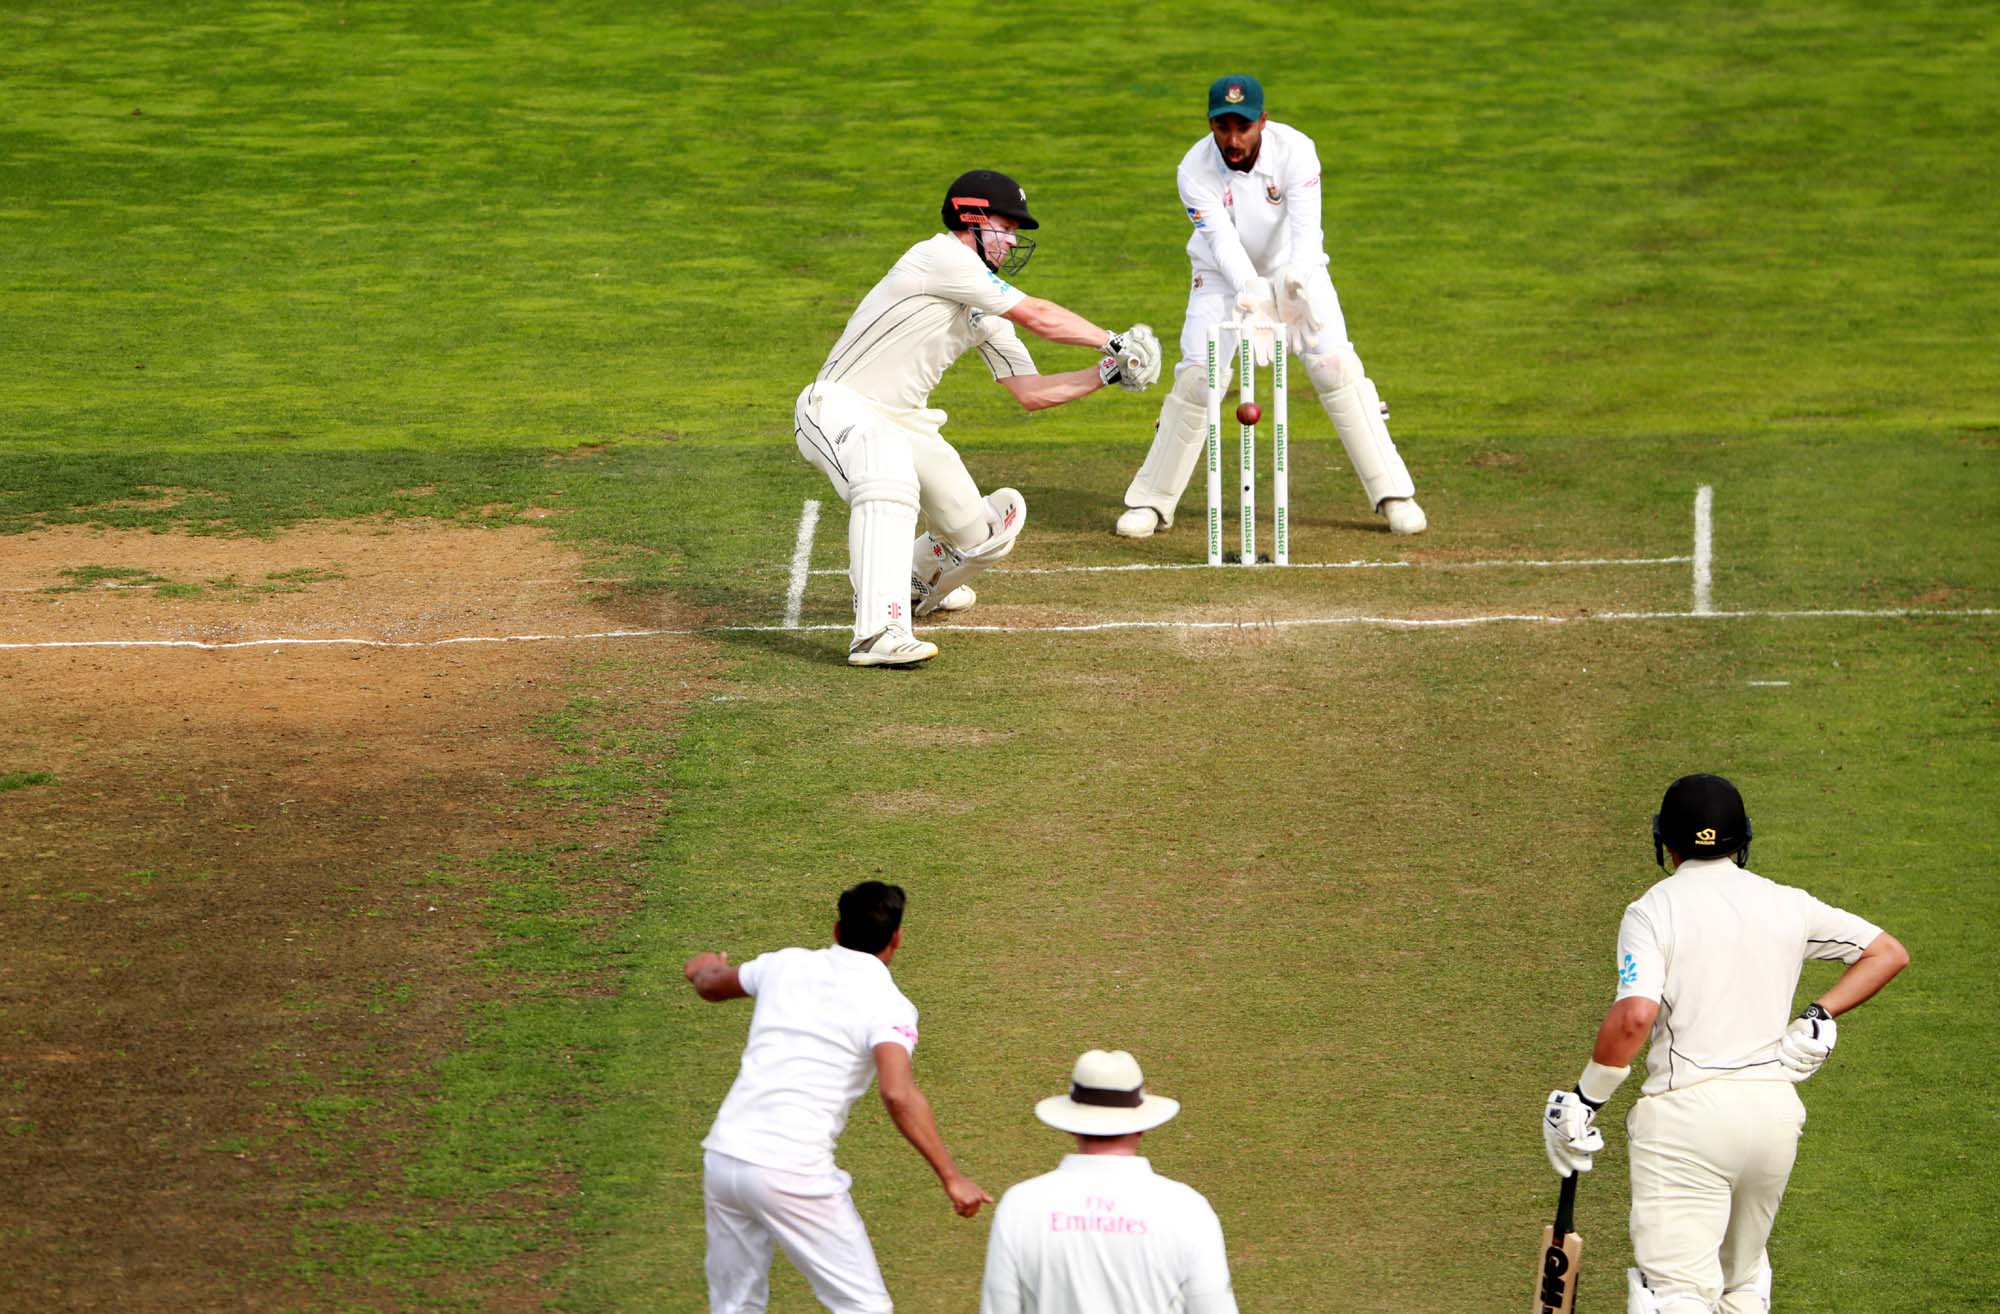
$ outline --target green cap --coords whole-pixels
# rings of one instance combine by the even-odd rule
[[[1208,117],[1212,119],[1226,114],[1239,116],[1249,121],[1256,121],[1264,112],[1264,92],[1257,79],[1248,75],[1227,75],[1216,80],[1209,89]]]

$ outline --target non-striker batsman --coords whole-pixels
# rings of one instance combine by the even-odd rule
[[[1293,127],[1268,119],[1259,81],[1245,74],[1220,77],[1209,89],[1209,132],[1182,157],[1177,176],[1181,201],[1194,228],[1186,248],[1193,269],[1173,387],[1163,401],[1150,452],[1126,492],[1116,531],[1140,539],[1167,528],[1205,445],[1206,334],[1212,326],[1242,318],[1282,323],[1373,507],[1394,534],[1416,534],[1428,527],[1409,472],[1390,437],[1376,385],[1369,379],[1351,341],[1323,248],[1321,166],[1313,140]],[[1274,344],[1267,340],[1253,344],[1258,365],[1270,364]],[[1233,351],[1233,339],[1224,334],[1223,350]]]
[[[1545,1151],[1559,1177],[1589,1170],[1604,1142],[1594,1120],[1650,1037],[1646,1080],[1627,1121],[1631,1187],[1630,1236],[1636,1267],[1627,1271],[1627,1314],[1763,1314],[1770,1309],[1773,1278],[1765,1247],[1789,1178],[1806,1112],[1794,1088],[1827,1062],[1838,1033],[1834,1019],[1871,997],[1909,962],[1899,941],[1863,918],[1745,869],[1752,831],[1741,795],[1728,780],[1699,773],[1678,779],[1668,788],[1654,822],[1655,859],[1671,873],[1626,908],[1618,934],[1617,993],[1599,1028],[1590,1059],[1572,1089],[1551,1091],[1542,1114]],[[1796,1017],[1787,1020],[1804,961],[1842,961],[1847,969]]]

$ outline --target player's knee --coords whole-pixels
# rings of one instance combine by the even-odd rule
[[[1316,391],[1322,395],[1359,382],[1365,376],[1361,361],[1351,348],[1345,347],[1330,352],[1307,357],[1305,362],[1308,374]]]
[[[1205,404],[1206,394],[1205,370],[1186,363],[1176,367],[1172,391],[1172,395],[1194,405]]]
[[[966,556],[983,560],[997,560],[1011,550],[1025,522],[1026,508],[1025,499],[1019,491],[1011,488],[1002,488],[963,509],[964,514],[951,517],[953,524],[934,520],[930,527],[932,534]]]
[[[848,500],[852,506],[871,501],[888,501],[911,507],[919,506],[919,488],[914,479],[868,478],[850,483]]]

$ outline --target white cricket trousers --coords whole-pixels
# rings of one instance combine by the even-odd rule
[[[850,577],[855,596],[854,638],[858,643],[894,623],[909,629],[913,556],[919,510],[935,535],[961,549],[975,548],[989,536],[986,504],[958,454],[938,431],[947,416],[940,410],[889,411],[840,383],[816,382],[803,389],[795,404],[795,441],[802,456],[826,475],[841,498],[850,505]]]
[[[1635,1262],[1664,1314],[1719,1310],[1732,1314],[1764,1314],[1764,1301],[1751,1291],[1794,1161],[1806,1111],[1790,1081],[1712,1079],[1684,1089],[1641,1098],[1629,1112],[1627,1124],[1632,1194],[1630,1233]]]
[[[806,1278],[819,1302],[837,1314],[888,1314],[893,1308],[864,1226],[847,1189],[851,1181],[846,1174],[804,1175],[760,1167],[710,1150],[704,1157],[704,1197],[707,1241],[706,1270],[711,1314],[764,1314],[769,1300],[769,1270],[775,1245]]]

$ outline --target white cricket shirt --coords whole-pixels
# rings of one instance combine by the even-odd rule
[[[982,1291],[981,1314],[1236,1314],[1221,1224],[1208,1202],[1192,1187],[1155,1174],[1144,1156],[1070,1154],[1055,1171],[1020,1183],[1003,1194],[991,1226]]]
[[[1657,1000],[1661,1007],[1651,1035],[1644,1095],[1655,1095],[1717,1078],[1786,1079],[1777,1058],[1778,1043],[1794,1015],[1793,1000],[1803,963],[1808,960],[1855,961],[1882,930],[1864,919],[1824,903],[1803,890],[1778,884],[1739,867],[1726,858],[1688,860],[1626,909],[1618,937],[1619,998],[1640,997]]]
[[[993,272],[956,236],[941,233],[911,247],[860,302],[816,378],[840,383],[892,411],[922,410],[947,367],[975,346],[995,379],[1037,372],[1012,323],[1002,317],[1027,296]]]
[[[1197,271],[1214,270],[1236,291],[1255,275],[1275,280],[1287,266],[1323,267],[1327,264],[1322,223],[1321,167],[1313,141],[1300,131],[1274,121],[1266,121],[1256,162],[1246,173],[1230,169],[1211,135],[1206,135],[1186,153],[1176,173],[1182,204],[1194,228],[1186,249]]]
[[[752,1164],[804,1174],[836,1173],[833,1152],[853,1102],[868,1089],[875,1075],[873,1047],[888,1041],[913,1052],[918,1036],[916,1008],[895,985],[886,965],[877,957],[835,945],[821,950],[789,948],[760,956],[738,967],[738,980],[756,1002],[739,1072],[702,1147]]]

